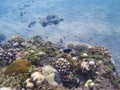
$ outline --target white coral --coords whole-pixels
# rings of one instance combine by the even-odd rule
[[[87,61],[83,61],[81,64],[81,68],[84,73],[85,71],[85,70],[89,71],[89,63]]]
[[[34,82],[35,82],[36,85],[40,85],[42,81],[43,82],[45,79],[44,75],[43,75],[39,72],[34,72],[31,76],[31,77],[33,81]],[[26,89],[27,88],[33,89],[34,85],[34,83],[33,83],[32,83],[30,78],[29,78],[25,81],[26,85]]]
[[[41,83],[42,82],[45,80],[50,84],[54,86],[58,85],[58,84],[55,80],[57,79],[58,82],[60,82],[60,78],[59,74],[56,69],[55,69],[52,67],[48,65],[47,65],[43,67],[42,68],[42,73],[41,73],[37,71],[32,74],[31,77],[33,81],[34,83],[35,81],[35,83],[38,87]],[[25,83],[26,83],[28,88],[29,87],[31,86],[32,88],[32,82],[31,84],[30,79],[27,79]]]
[[[43,75],[47,76],[53,73],[56,73],[58,71],[52,67],[48,65],[47,65],[43,67],[42,70]]]
[[[1,88],[0,89],[1,90],[15,90],[17,89],[13,89],[10,87],[3,87]]]
[[[46,77],[46,81],[48,81],[48,83],[55,86],[58,85],[56,81],[55,80],[55,73],[53,73],[47,76]]]
[[[89,61],[89,65],[94,66],[95,65],[95,61]]]
[[[44,75],[43,75],[39,72],[34,72],[31,76],[31,79],[32,77],[33,81],[37,81],[41,82],[44,81],[45,78]]]
[[[48,65],[42,68],[42,70],[43,75],[45,75],[46,82],[47,80],[48,82],[48,83],[55,86],[59,84],[55,81],[55,77],[57,77],[57,80],[60,80],[59,74],[58,74],[57,70],[52,67]]]
[[[29,82],[27,83],[26,84],[26,88],[33,89],[34,85],[33,83]]]

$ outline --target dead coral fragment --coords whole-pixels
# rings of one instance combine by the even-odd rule
[[[5,75],[9,75],[16,74],[14,75],[21,73],[27,73],[29,71],[30,63],[29,61],[25,60],[17,60],[15,61],[7,67],[5,71]]]

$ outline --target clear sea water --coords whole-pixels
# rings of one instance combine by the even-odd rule
[[[19,34],[25,36],[23,37],[28,37],[39,34],[40,35],[46,40],[49,40],[56,43],[57,42],[62,38],[64,43],[71,41],[76,41],[93,45],[102,45],[108,47],[112,53],[116,65],[119,72],[120,74],[120,0],[0,0],[0,33],[3,33],[9,38],[14,35]],[[48,15],[57,15],[62,18],[64,19],[64,21],[57,25],[50,25],[46,27],[42,27],[39,23],[39,18],[43,18],[47,16]],[[38,22],[30,28],[28,26],[29,23],[34,21]]]

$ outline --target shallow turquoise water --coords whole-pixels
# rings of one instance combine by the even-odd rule
[[[114,60],[119,72],[120,72],[120,66],[119,68],[120,62],[120,46],[119,48],[120,42],[120,0],[0,0],[0,33],[3,33],[9,38],[14,35],[19,34],[24,36],[25,37],[29,37],[33,35],[39,34],[46,40],[50,40],[54,42],[59,42],[59,38],[60,40],[62,38],[64,43],[71,41],[77,41],[94,45],[102,45],[108,47],[111,51],[113,55]],[[42,27],[39,23],[39,17],[43,18],[47,16],[48,15],[58,15],[58,16],[63,18],[65,20],[58,25],[51,25],[47,27]],[[33,26],[30,28],[28,28],[28,24],[32,21],[36,21],[37,23]]]

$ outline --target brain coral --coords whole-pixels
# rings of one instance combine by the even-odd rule
[[[15,61],[7,67],[5,71],[5,75],[13,75],[14,74],[15,75],[21,73],[27,73],[29,71],[30,63],[29,61],[20,59],[21,60],[17,60]]]

